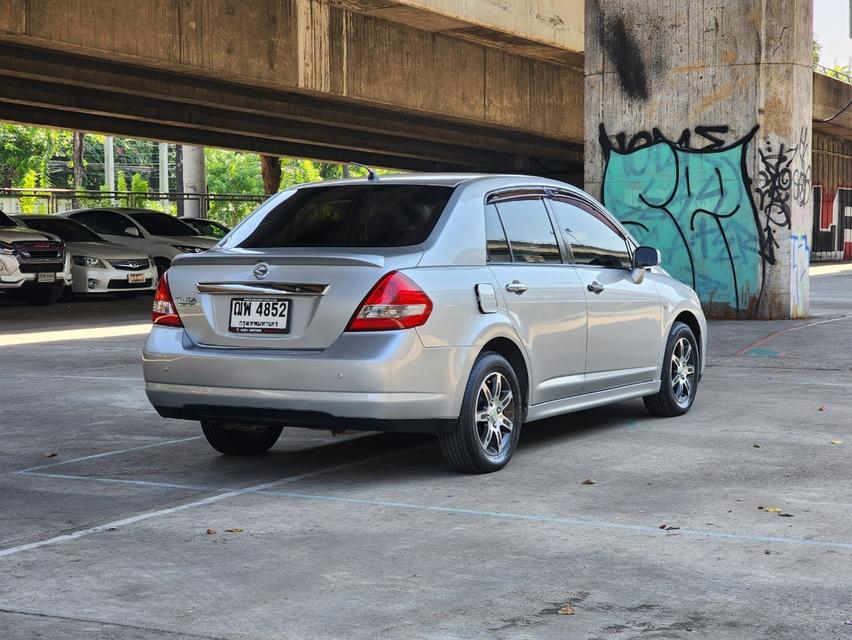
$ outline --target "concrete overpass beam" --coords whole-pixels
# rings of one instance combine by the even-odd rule
[[[808,252],[812,210],[810,201],[812,81],[811,53],[812,11],[810,0],[786,0],[756,3],[746,0],[654,0],[640,5],[630,0],[586,0],[585,130],[586,134],[585,177],[586,187],[601,198],[641,242],[661,248],[664,268],[696,289],[709,316],[721,317],[789,318],[806,316],[808,309]]]

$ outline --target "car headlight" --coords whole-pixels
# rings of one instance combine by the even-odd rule
[[[200,253],[205,251],[206,249],[200,247],[184,245],[171,245],[182,253]]]
[[[0,255],[10,255],[14,254],[16,250],[14,246],[8,243],[0,241]]]
[[[107,268],[105,264],[99,259],[95,257],[87,256],[80,256],[72,256],[73,262],[78,265],[93,268]]]

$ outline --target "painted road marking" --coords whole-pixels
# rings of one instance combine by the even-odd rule
[[[194,436],[184,438],[151,443],[143,445],[89,455],[45,464],[22,469],[14,472],[18,474],[24,474],[39,470],[99,458],[122,454],[130,452],[192,441],[201,439],[205,436]]]
[[[432,445],[421,445],[388,454],[352,461],[259,484],[236,490],[227,490],[219,489],[222,493],[168,508],[145,512],[107,523],[65,534],[0,550],[0,558],[26,551],[75,540],[92,534],[104,532],[108,530],[134,524],[146,520],[216,503],[234,497],[257,492],[283,484],[290,483],[349,468],[407,454],[430,447]]]
[[[150,322],[141,324],[95,327],[79,329],[40,331],[24,333],[0,335],[0,346],[13,346],[53,342],[94,339],[113,337],[144,335],[150,332],[151,326]]]
[[[257,493],[297,499],[333,502],[390,508],[412,510],[492,518],[507,519],[561,525],[588,527],[599,529],[624,530],[658,535],[662,532],[658,526],[614,522],[599,520],[591,520],[568,516],[546,516],[511,512],[493,511],[431,505],[422,505],[413,503],[300,493],[294,492],[265,490]],[[852,550],[852,543],[808,539],[733,533],[695,529],[681,528],[676,533],[686,536],[712,538],[752,542],[788,544]]]
[[[819,266],[811,265],[809,269],[809,276],[816,276],[843,272],[852,271],[852,263],[847,262],[845,263],[818,265]]]

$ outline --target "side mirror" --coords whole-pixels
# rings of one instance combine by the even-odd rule
[[[141,235],[138,229],[134,226],[129,226],[124,229],[125,234],[129,236],[138,238]]]
[[[646,246],[640,246],[635,250],[633,264],[634,262],[634,268],[641,269],[657,266],[660,264],[661,260],[660,252],[654,248]]]

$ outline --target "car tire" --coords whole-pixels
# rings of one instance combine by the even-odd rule
[[[24,300],[30,305],[35,306],[46,306],[56,303],[62,296],[64,292],[64,287],[46,287],[29,290],[23,293]]]
[[[661,387],[658,393],[643,398],[646,408],[652,415],[660,417],[673,417],[682,415],[688,412],[694,401],[697,392],[700,372],[698,343],[691,329],[685,324],[678,321],[673,324],[667,342],[661,374]]]
[[[485,351],[475,362],[465,389],[460,415],[452,431],[439,436],[440,447],[446,461],[456,470],[467,473],[489,473],[502,469],[511,459],[519,438],[523,416],[522,398],[517,378],[509,362],[499,354]]]
[[[225,423],[202,421],[201,423],[203,432],[210,445],[219,452],[228,455],[237,456],[254,455],[264,453],[276,443],[282,431],[282,426],[271,426]]]
[[[167,259],[163,258],[154,258],[154,262],[157,270],[157,280],[159,281],[162,277],[163,273],[170,267],[171,261]]]

